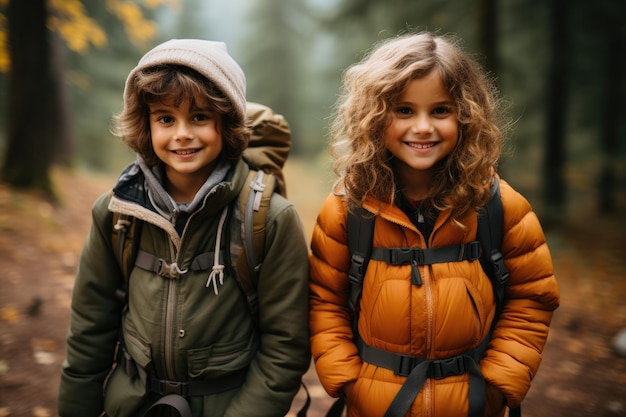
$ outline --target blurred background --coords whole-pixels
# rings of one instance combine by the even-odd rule
[[[287,118],[293,133],[293,149],[286,166],[288,194],[303,218],[308,237],[333,176],[327,151],[327,127],[345,67],[361,59],[374,42],[405,32],[428,30],[459,36],[465,49],[494,75],[512,123],[499,169],[503,177],[531,201],[546,230],[562,292],[562,307],[557,311],[542,370],[529,394],[526,416],[626,416],[626,360],[614,345],[615,336],[626,326],[626,262],[623,252],[626,230],[626,1],[607,0],[382,0],[0,0],[0,271],[0,416],[52,416],[75,265],[89,222],[89,208],[94,199],[113,185],[118,172],[135,157],[109,132],[111,116],[121,110],[125,78],[144,53],[165,39],[190,37],[224,41],[247,75],[247,99],[268,105]],[[307,375],[319,404],[329,405],[312,372]]]
[[[292,156],[325,160],[327,119],[338,92],[342,71],[376,41],[404,32],[424,29],[455,34],[464,40],[464,48],[495,75],[513,124],[501,165],[502,174],[535,204],[546,222],[562,221],[592,207],[600,214],[624,209],[626,133],[625,102],[626,2],[609,0],[506,0],[441,1],[303,0],[214,1],[198,0],[42,0],[16,1],[1,0],[0,13],[0,158],[4,182],[21,186],[49,187],[48,168],[57,164],[115,173],[132,157],[108,134],[111,115],[121,109],[123,87],[126,76],[146,50],[169,38],[196,37],[224,41],[247,75],[249,100],[267,104],[286,116],[294,133]]]

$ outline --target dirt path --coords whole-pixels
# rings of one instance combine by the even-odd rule
[[[54,177],[62,192],[62,204],[54,206],[31,194],[14,192],[0,184],[0,341],[0,417],[47,417],[56,416],[56,395],[60,367],[63,357],[70,299],[77,259],[90,223],[89,209],[96,197],[112,185],[112,178],[91,175],[78,177],[59,171]],[[625,222],[612,221],[596,222],[585,230],[568,227],[566,231],[548,234],[562,293],[562,306],[556,313],[541,369],[523,405],[523,417],[586,416],[626,416],[626,358],[618,357],[611,348],[612,337],[626,324],[626,261],[621,249],[626,247]],[[297,176],[295,165],[288,177],[299,185],[290,186],[290,198],[301,212],[308,234],[328,186],[313,181],[306,173]],[[312,368],[304,379],[314,400],[309,417],[321,417],[332,403],[319,384]],[[298,410],[304,395],[299,394],[292,409]]]

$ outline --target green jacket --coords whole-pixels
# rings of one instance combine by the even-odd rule
[[[192,416],[284,416],[300,386],[301,377],[311,364],[308,337],[308,252],[301,222],[294,207],[278,194],[273,195],[267,219],[265,253],[258,284],[259,312],[257,320],[251,317],[246,301],[230,270],[231,260],[241,252],[241,216],[237,199],[250,169],[242,160],[230,169],[226,178],[207,193],[201,205],[188,218],[180,235],[168,220],[153,209],[142,172],[136,165],[125,171],[113,192],[101,196],[92,207],[93,223],[81,254],[72,301],[70,327],[67,340],[67,355],[62,371],[58,403],[60,417],[96,417],[104,410],[110,416],[139,416],[160,396],[148,393],[140,377],[118,365],[110,374],[121,323],[126,349],[138,366],[152,378],[173,381],[221,381],[237,373],[245,373],[245,381],[235,388],[217,394],[190,397]],[[123,278],[111,244],[113,215],[111,210],[133,215],[144,220],[141,236],[141,249],[178,266],[183,273],[177,278],[167,278],[136,266],[130,275],[128,309],[124,314],[115,292],[122,286]],[[228,206],[228,219],[220,240],[223,253],[218,262],[225,265],[223,283],[208,283],[210,270],[194,270],[191,265],[198,255],[214,252],[218,236],[218,221],[223,209]]]

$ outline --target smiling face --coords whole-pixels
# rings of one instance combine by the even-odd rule
[[[164,163],[167,180],[166,189],[176,200],[181,201],[189,200],[205,182],[217,164],[218,158],[223,148],[223,142],[220,130],[221,126],[220,115],[212,111],[206,98],[196,97],[195,100],[185,100],[177,106],[166,101],[149,104],[150,118],[149,116],[152,145],[157,157]]]
[[[409,194],[423,194],[425,186],[433,175],[435,165],[449,155],[456,145],[459,132],[458,121],[453,103],[437,71],[432,70],[424,77],[410,81],[402,94],[396,102],[391,103],[391,122],[384,134],[384,144],[394,157],[393,163],[398,183],[404,190],[414,188]],[[423,189],[418,191],[415,187]]]

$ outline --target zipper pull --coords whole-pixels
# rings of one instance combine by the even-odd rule
[[[412,269],[411,280],[413,285],[421,286],[423,283],[419,272],[418,265],[417,261],[413,260],[412,262],[411,260]]]

